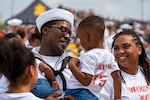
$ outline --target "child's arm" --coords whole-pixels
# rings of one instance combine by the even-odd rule
[[[75,58],[72,58],[69,63],[69,68],[75,77],[82,85],[87,86],[90,84],[92,79],[93,75],[92,75],[85,73],[81,72],[78,67],[79,65],[79,59]]]
[[[114,100],[121,100],[121,88],[122,88],[121,84],[121,80],[120,71],[118,70],[113,72],[112,71],[111,75],[113,79],[114,87]]]
[[[52,85],[53,90],[55,90],[59,89],[59,86],[57,82],[56,81],[55,75],[54,74],[52,70],[49,66],[44,63],[41,62],[39,65],[39,67],[40,71],[44,72],[46,76],[50,81],[51,79]]]

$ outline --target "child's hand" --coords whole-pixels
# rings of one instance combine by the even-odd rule
[[[71,60],[69,62],[69,67],[71,67],[75,66],[79,67],[80,61],[79,63],[79,59],[75,58],[71,58]]]
[[[53,90],[58,90],[59,89],[59,85],[56,81],[52,81],[52,86]]]
[[[66,100],[78,100],[76,98],[70,95],[68,95],[64,97]]]

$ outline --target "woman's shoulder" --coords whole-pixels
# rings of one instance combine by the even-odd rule
[[[0,98],[3,100],[43,100],[45,99],[41,99],[35,96],[31,93],[30,92],[26,92],[24,93],[2,93],[0,94]]]

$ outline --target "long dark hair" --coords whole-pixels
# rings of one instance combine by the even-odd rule
[[[145,51],[145,49],[142,42],[141,41],[138,35],[132,30],[125,30],[121,32],[116,34],[113,38],[114,39],[112,44],[112,48],[111,49],[113,48],[114,44],[114,43],[119,36],[124,35],[129,35],[133,37],[135,41],[135,43],[138,47],[139,44],[142,48],[142,51],[140,55],[139,56],[138,65],[140,65],[143,72],[145,76],[145,78],[148,84],[150,84],[150,61],[147,57]]]
[[[0,72],[4,74],[10,82],[11,83],[14,85],[16,84],[18,79],[19,79],[23,80],[24,84],[28,81],[28,77],[27,77],[23,79],[22,76],[26,75],[25,74],[26,69],[31,65],[33,65],[35,68],[35,58],[32,52],[23,45],[21,44],[19,40],[15,39],[17,40],[9,41],[9,38],[8,40],[3,38],[4,39],[0,39]]]

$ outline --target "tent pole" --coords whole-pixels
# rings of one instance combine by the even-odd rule
[[[11,5],[11,16],[13,16],[13,11],[14,13],[13,9],[14,11],[14,0],[12,0]]]

